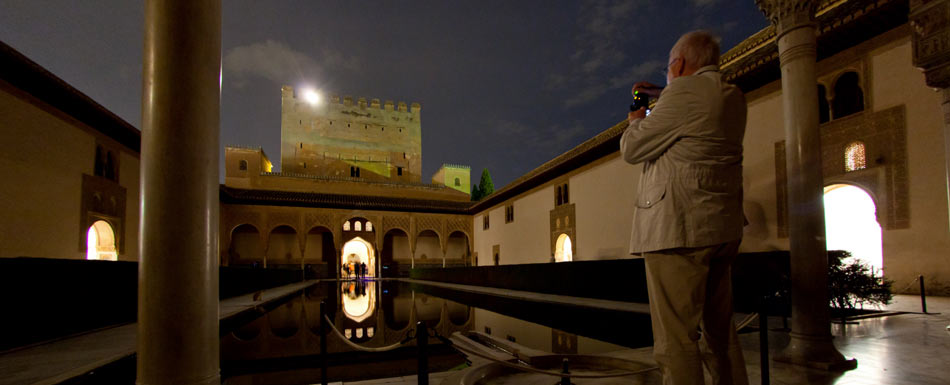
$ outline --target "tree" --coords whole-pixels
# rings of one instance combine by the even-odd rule
[[[481,196],[481,192],[480,192],[478,184],[473,184],[472,186],[471,199],[472,201],[476,201],[480,200]]]
[[[480,198],[488,196],[494,192],[494,188],[489,171],[484,167],[478,187],[479,185]]]
[[[853,260],[846,264],[843,261],[851,256],[850,252],[842,250],[832,250],[827,252],[829,257],[829,289],[830,303],[833,308],[853,310],[859,305],[867,304],[874,305],[885,305],[889,303],[893,296],[891,291],[892,281],[879,276],[870,266],[858,260]]]

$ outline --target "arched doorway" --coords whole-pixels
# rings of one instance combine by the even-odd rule
[[[845,250],[851,252],[852,257],[871,266],[877,274],[882,274],[883,263],[882,252],[882,236],[881,227],[876,218],[876,206],[871,196],[864,190],[855,186],[844,184],[836,184],[825,187],[824,192],[825,221],[826,227],[826,246],[828,250]]]
[[[381,277],[395,277],[399,276],[399,268],[400,264],[410,265],[411,261],[410,241],[406,232],[398,228],[394,228],[386,232],[383,238],[383,246],[381,254],[382,263],[381,270]]]
[[[87,260],[117,260],[117,252],[115,242],[115,235],[114,231],[109,223],[102,220],[94,222],[89,228],[87,232]]]
[[[555,262],[568,262],[572,261],[573,257],[572,242],[570,238],[567,234],[562,234],[556,239],[555,252]]]
[[[366,264],[366,277],[375,277],[376,267],[376,260],[374,248],[370,243],[360,237],[355,237],[343,245],[340,262],[342,267],[352,269],[349,271],[355,271],[356,264]]]

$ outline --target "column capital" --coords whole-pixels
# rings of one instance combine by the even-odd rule
[[[815,15],[819,2],[816,0],[755,0],[755,3],[776,28],[777,35],[780,37],[786,33],[797,28],[805,26],[812,26],[815,22]]]
[[[924,72],[927,85],[936,88],[950,88],[950,0],[910,0],[909,21],[912,27],[913,57],[913,62],[915,66]]]

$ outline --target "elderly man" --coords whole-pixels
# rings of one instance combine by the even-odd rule
[[[746,119],[746,102],[739,88],[722,81],[718,67],[719,49],[717,38],[706,32],[698,31],[684,34],[671,49],[667,71],[667,87],[658,93],[660,88],[644,82],[634,85],[634,91],[660,97],[648,117],[643,109],[628,113],[629,124],[620,141],[621,153],[629,164],[643,163],[633,221],[630,252],[645,258],[654,340],[654,356],[661,369],[664,384],[704,384],[703,363],[716,384],[747,384],[748,380],[733,321],[730,267],[737,253],[742,234],[742,144]]]

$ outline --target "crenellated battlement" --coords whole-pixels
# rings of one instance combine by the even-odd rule
[[[378,98],[369,99],[365,97],[355,97],[347,95],[342,96],[333,94],[324,102],[328,104],[345,107],[357,107],[363,109],[373,108],[388,111],[395,111],[406,112],[418,115],[421,111],[421,104],[417,102],[407,103],[403,101],[395,102],[391,100],[387,100],[382,104]],[[282,88],[282,96],[296,100],[298,99],[293,87],[284,85]]]

